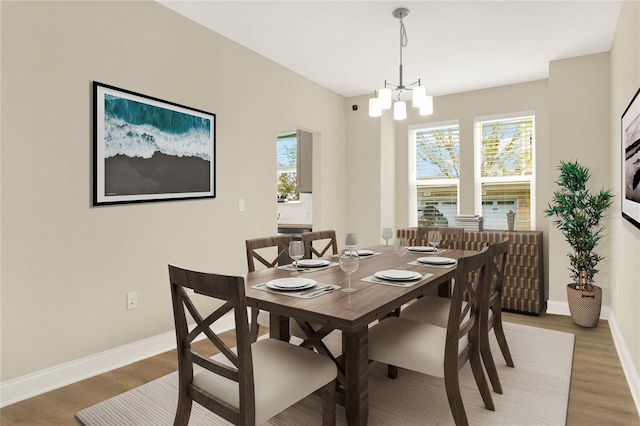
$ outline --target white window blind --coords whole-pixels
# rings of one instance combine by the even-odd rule
[[[453,225],[454,217],[458,211],[458,193],[460,162],[459,126],[457,122],[435,123],[428,126],[412,127],[411,132],[410,157],[411,205],[410,225],[414,226],[418,225],[425,226],[433,225],[440,226]]]

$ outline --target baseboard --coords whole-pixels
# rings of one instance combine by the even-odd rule
[[[623,368],[624,373],[628,383],[638,413],[640,414],[640,376],[633,362],[632,357],[625,342],[614,315],[613,312],[608,320],[609,325],[617,352]]]
[[[171,331],[163,334],[67,363],[14,379],[0,383],[0,408],[59,388],[156,355],[176,348],[175,333]],[[235,325],[233,317],[228,314],[217,322],[214,331],[218,333],[233,329]]]
[[[568,302],[564,301],[556,301],[548,300],[547,303],[546,313],[549,314],[559,315],[570,316],[570,312]],[[599,319],[609,320],[612,314],[612,312],[609,306],[602,306]]]
[[[640,377],[636,369],[623,336],[620,330],[612,310],[609,306],[602,306],[600,318],[608,321],[614,343],[637,410],[640,415]],[[549,314],[563,315],[570,316],[568,302],[556,301],[549,300],[547,303],[547,308],[546,312]]]

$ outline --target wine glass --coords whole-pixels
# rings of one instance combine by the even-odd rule
[[[401,237],[397,237],[394,241],[394,245],[393,249],[395,254],[398,255],[399,260],[399,264],[398,269],[403,269],[402,264],[402,256],[404,256],[408,251],[407,241],[406,238]]]
[[[359,256],[357,250],[353,249],[346,249],[340,258],[340,265],[342,270],[347,274],[348,278],[348,284],[347,288],[343,288],[342,291],[351,293],[357,291],[357,289],[351,287],[351,274],[359,269]]]
[[[299,272],[298,265],[298,261],[304,257],[304,248],[301,240],[294,240],[290,242],[288,251],[289,253],[289,257],[294,260],[295,274],[297,276]]]
[[[386,227],[382,229],[382,237],[386,242],[386,246],[388,246],[389,238],[390,240],[393,236],[393,233],[392,228],[386,228]]]
[[[441,239],[441,235],[439,231],[429,231],[428,234],[428,242],[433,248],[433,255],[435,256],[438,244],[440,243]]]
[[[347,233],[346,236],[345,242],[345,246],[348,248],[352,248],[356,246],[357,246],[358,242],[357,234],[355,233]]]

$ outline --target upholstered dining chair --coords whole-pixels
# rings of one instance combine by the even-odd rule
[[[248,271],[253,273],[256,269],[256,260],[260,264],[268,268],[274,267],[280,265],[285,265],[292,262],[288,254],[288,247],[292,239],[292,235],[280,235],[276,236],[272,236],[246,240],[246,250]],[[268,258],[272,260],[266,259],[267,254],[272,255]],[[276,248],[275,254],[271,249]]]
[[[487,409],[495,410],[490,390],[484,374],[479,347],[479,316],[477,299],[482,291],[482,286],[487,284],[488,252],[486,248],[479,253],[460,258],[455,272],[455,283],[450,306],[446,328],[401,317],[388,317],[369,329],[369,359],[444,379],[445,387],[450,408],[456,425],[469,425],[460,391],[458,375],[461,368],[469,361],[477,385]],[[466,292],[469,296],[469,302],[465,303],[463,299]],[[468,280],[471,276],[475,277],[475,282]]]
[[[438,247],[448,249],[464,249],[464,228],[458,227],[434,227],[429,226],[425,227],[417,227],[417,243],[423,245],[428,246],[428,235],[429,231],[439,231],[441,235],[441,240]]]
[[[288,254],[288,247],[292,239],[292,235],[280,235],[246,240],[246,251],[248,272],[254,272],[256,269],[256,261],[265,267],[270,268],[291,263],[291,260]],[[252,342],[257,339],[260,325],[269,328],[269,314],[266,312],[262,312],[257,308],[251,308],[251,330]],[[297,326],[294,321],[291,321],[290,328]]]
[[[325,230],[321,231],[315,231],[302,233],[301,237],[305,251],[305,258],[321,257],[330,254],[334,255],[338,253],[338,247],[336,238],[336,234],[334,230]]]
[[[507,238],[499,242],[495,243],[489,245],[489,250],[491,265],[489,279],[490,285],[485,293],[485,297],[488,308],[481,311],[480,321],[481,333],[480,338],[482,358],[494,391],[498,393],[503,393],[502,388],[490,347],[489,340],[489,333],[493,329],[501,351],[506,363],[510,367],[514,367],[514,363],[505,336],[502,323],[502,288],[507,254],[509,247],[509,239]]]
[[[489,332],[493,329],[507,365],[513,367],[513,363],[502,325],[501,314],[502,281],[504,276],[504,270],[509,243],[508,238],[500,242],[491,244],[483,250],[488,251],[487,283],[477,299],[479,318],[479,330],[480,350],[486,370],[494,391],[502,395],[503,391],[489,344]],[[425,296],[418,299],[402,310],[400,317],[408,319],[431,324],[443,327],[447,326],[452,299],[438,296]],[[463,304],[468,303],[463,300]]]
[[[194,401],[226,420],[236,425],[252,425],[260,424],[312,393],[321,390],[323,401],[323,426],[335,425],[335,405],[337,369],[335,363],[327,357],[306,349],[275,339],[263,339],[251,344],[243,278],[196,272],[169,265],[169,272],[177,346],[179,379],[178,402],[174,425],[187,425]],[[229,311],[233,311],[235,323],[235,348],[228,347],[214,330],[213,325]],[[202,333],[221,353],[208,359],[192,349],[191,344]],[[202,312],[193,302],[186,291],[191,288],[196,294],[219,300],[223,305]],[[187,311],[195,323],[195,328],[190,332]],[[194,363],[200,367],[196,371]]]

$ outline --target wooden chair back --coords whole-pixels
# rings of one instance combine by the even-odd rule
[[[191,400],[195,401],[233,424],[255,424],[255,396],[250,335],[243,278],[190,271],[169,264],[169,272],[177,345],[179,380],[178,408],[175,419],[176,425],[187,425],[191,409]],[[240,408],[235,407],[193,385],[194,364],[223,377],[238,383]],[[237,354],[230,349],[212,329],[212,325],[232,309],[234,313]],[[233,367],[224,364],[199,354],[191,348],[191,344],[201,334],[205,335],[208,339],[231,363]],[[206,296],[223,301],[222,305],[204,314],[197,308],[187,293],[190,288],[197,294]],[[196,323],[194,330],[189,331],[187,311]]]
[[[279,236],[266,237],[246,240],[246,254],[247,258],[248,272],[254,272],[256,269],[256,260],[268,268],[288,264],[292,262],[288,254],[288,247],[292,239],[291,235],[277,235]],[[265,259],[267,251],[273,247],[277,247],[277,254],[273,259],[269,260]]]
[[[501,312],[501,303],[502,289],[504,278],[506,261],[510,243],[509,238],[507,238],[497,243],[489,244],[489,249],[491,265],[490,273],[491,285],[488,292],[489,298],[489,306],[494,312]]]
[[[464,228],[458,227],[417,227],[417,244],[428,246],[428,231],[439,231],[442,239],[438,246],[439,248],[454,249],[464,249]]]
[[[480,322],[481,329],[487,331],[486,339],[481,342],[481,348],[486,369],[488,373],[495,390],[502,394],[502,388],[497,373],[494,360],[490,350],[488,338],[488,333],[493,329],[498,343],[506,363],[509,367],[514,367],[514,362],[507,343],[502,323],[502,290],[510,241],[506,238],[500,242],[489,245],[490,264],[491,264],[489,280],[491,284],[485,296],[488,309],[483,310]]]
[[[447,327],[447,334],[445,350],[445,372],[447,368],[447,362],[450,368],[457,368],[456,373],[470,357],[470,351],[478,351],[479,311],[484,300],[482,291],[486,289],[488,275],[488,263],[489,259],[488,248],[484,247],[482,251],[475,254],[459,258],[455,276],[455,283],[452,294]],[[460,338],[468,336],[468,347],[459,354]],[[467,303],[463,303],[466,299]]]
[[[334,230],[325,230],[323,231],[315,231],[302,233],[302,240],[305,252],[305,258],[313,258],[315,256],[319,258],[331,254],[338,254],[338,247],[336,238],[336,234]]]

